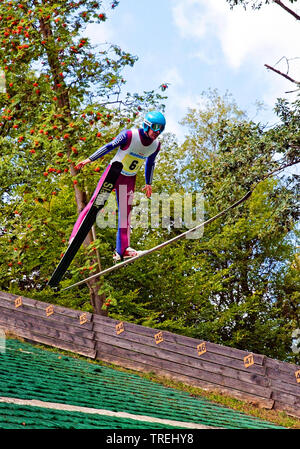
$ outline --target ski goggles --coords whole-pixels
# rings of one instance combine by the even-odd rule
[[[145,124],[150,127],[151,130],[155,132],[162,132],[164,128],[164,125],[157,123],[153,123],[146,121],[145,120]]]

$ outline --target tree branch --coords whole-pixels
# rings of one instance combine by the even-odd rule
[[[289,75],[285,74],[282,72],[267,64],[264,64],[265,67],[284,77],[290,81],[298,85],[300,85],[300,82],[295,80],[296,79],[291,78]]]
[[[293,16],[298,20],[300,20],[300,16],[294,11],[285,5],[283,4],[281,0],[273,0],[274,4],[275,3],[286,11]]]
[[[280,172],[284,170],[289,167],[293,166],[299,163],[300,163],[300,159],[289,163],[284,164],[270,172],[265,175],[264,176],[258,183],[270,177],[276,173]]]

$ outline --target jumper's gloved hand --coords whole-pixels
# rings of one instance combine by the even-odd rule
[[[76,170],[80,170],[82,168],[87,164],[91,162],[93,162],[89,159],[90,158],[86,159],[78,163],[75,167]]]
[[[142,188],[142,191],[145,191],[145,193],[148,199],[149,198],[150,198],[152,194],[152,186],[147,184]]]

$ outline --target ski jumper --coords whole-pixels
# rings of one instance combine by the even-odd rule
[[[107,172],[114,161],[118,161],[123,164],[123,168],[115,186],[118,209],[118,228],[116,242],[116,251],[121,257],[128,246],[130,246],[130,218],[132,207],[132,201],[135,188],[136,174],[145,161],[145,182],[150,185],[152,181],[155,164],[155,159],[160,149],[160,142],[151,140],[142,129],[123,130],[115,139],[94,152],[89,158],[92,162],[103,156],[119,146],[119,149],[102,175],[94,192],[89,202],[80,214],[75,224],[69,240],[72,240],[85,216],[89,210],[103,183]]]

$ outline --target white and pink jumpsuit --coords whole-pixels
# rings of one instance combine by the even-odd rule
[[[119,149],[102,175],[94,192],[88,204],[80,214],[75,224],[71,235],[70,240],[75,236],[85,216],[89,210],[105,179],[105,177],[111,165],[115,161],[120,161],[123,165],[123,169],[116,183],[115,187],[118,206],[118,228],[116,242],[116,251],[121,257],[130,245],[130,219],[132,200],[135,187],[136,173],[145,161],[145,180],[146,184],[151,185],[155,163],[155,159],[160,149],[160,142],[151,140],[142,129],[123,130],[113,141],[105,145],[92,154],[89,158],[92,162],[105,155],[119,146]],[[122,203],[120,208],[120,200]]]

